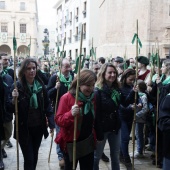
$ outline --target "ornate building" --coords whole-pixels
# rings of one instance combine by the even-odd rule
[[[12,56],[13,54],[13,47],[14,21],[15,23],[15,36],[17,40],[17,55],[20,56],[20,55],[25,56],[29,54],[29,50],[28,46],[31,41],[31,48],[30,55],[33,56],[37,54],[37,48],[38,44],[37,42],[37,38],[38,26],[37,28],[38,19],[37,0],[4,0],[0,1],[0,52],[4,52],[7,53]]]

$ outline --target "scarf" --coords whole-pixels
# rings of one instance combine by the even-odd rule
[[[93,117],[95,117],[94,114],[94,106],[92,102],[92,101],[94,98],[94,93],[92,93],[90,97],[86,97],[83,93],[79,92],[78,99],[80,101],[84,102],[85,104],[84,109],[84,113],[85,115],[89,113],[91,111],[93,115]]]
[[[63,82],[66,88],[67,86],[69,90],[72,80],[72,77],[69,73],[69,80],[67,81],[65,77],[62,73],[60,75],[59,71],[57,74],[60,80],[60,82]]]
[[[37,93],[42,89],[42,85],[36,80],[34,80],[34,83],[32,88],[31,89],[30,85],[27,84],[30,91],[32,95],[30,98],[30,107],[36,109],[38,108],[38,106]]]
[[[164,85],[166,85],[170,83],[170,76],[169,76],[161,83]]]
[[[6,74],[8,74],[9,67],[6,67],[6,69],[5,67],[1,73],[2,76]]]
[[[100,87],[96,87],[98,88],[101,90],[103,90],[110,91],[111,95],[111,99],[113,100],[116,106],[118,106],[118,104],[120,100],[120,95],[121,95],[116,89],[112,89],[108,88],[105,84],[104,86],[104,89],[99,88]]]

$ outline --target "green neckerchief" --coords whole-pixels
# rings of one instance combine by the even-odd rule
[[[7,68],[4,68],[1,74],[2,75],[8,74],[9,67],[5,67]]]
[[[114,88],[111,92],[111,97],[115,104],[118,105],[118,103],[120,100],[120,93],[116,90]]]
[[[59,71],[57,74],[60,80],[60,82],[63,82],[66,87],[68,87],[69,90],[72,80],[72,77],[69,73],[69,77],[68,82],[65,77],[62,73],[60,75]]]
[[[2,78],[6,75],[5,74],[4,75],[2,71],[0,74],[0,75]],[[8,85],[3,81],[4,86],[8,87]]]
[[[93,117],[95,117],[94,114],[94,106],[92,102],[93,97],[94,99],[94,94],[93,92],[89,98],[84,95],[83,93],[79,92],[78,99],[80,101],[84,102],[85,104],[84,109],[84,113],[85,115],[89,113],[91,111],[93,115]]]
[[[138,92],[138,95],[141,97],[147,94],[140,92]]]
[[[117,90],[113,89],[111,91],[111,97],[114,102],[117,107],[118,105],[119,100],[120,102],[120,94]],[[100,88],[98,89],[103,90],[102,88],[98,87],[96,88]]]
[[[166,85],[170,83],[170,76],[169,76],[161,83],[164,85]]]
[[[32,95],[30,98],[30,107],[36,109],[38,108],[38,106],[37,93],[42,89],[42,85],[36,80],[34,80],[34,83],[32,89],[31,87],[27,82],[27,84],[30,91]]]
[[[152,82],[155,82],[158,75],[159,74],[154,74],[152,78]]]

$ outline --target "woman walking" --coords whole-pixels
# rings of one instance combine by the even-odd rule
[[[53,114],[49,100],[47,97],[47,92],[44,85],[41,80],[37,75],[37,63],[34,59],[28,58],[22,62],[21,67],[19,73],[19,80],[17,83],[17,89],[14,89],[14,85],[12,88],[11,105],[14,106],[16,96],[18,99],[18,119],[19,139],[19,143],[24,159],[24,170],[35,170],[37,165],[39,148],[42,140],[43,134],[46,139],[48,137],[47,124],[46,117],[48,120],[48,124],[51,130],[55,127],[54,124],[54,119]],[[14,138],[16,138],[16,133],[14,133]],[[15,112],[14,107],[12,107],[14,112]],[[16,128],[15,130],[14,132],[16,132]]]
[[[93,170],[94,154],[95,145],[96,141],[95,133],[96,131],[97,140],[103,140],[100,137],[100,122],[96,121],[99,120],[97,116],[95,111],[96,105],[94,94],[94,86],[96,79],[96,75],[91,70],[85,69],[80,72],[80,82],[78,98],[78,105],[75,105],[75,100],[77,81],[77,76],[73,81],[69,91],[61,97],[59,105],[55,119],[55,121],[60,127],[60,131],[55,140],[60,146],[64,153],[65,165],[65,170],[72,170],[73,160],[72,156],[73,146],[74,122],[74,118],[76,115],[78,120],[77,127],[77,136],[76,151],[77,149],[76,156],[76,165],[79,161],[80,166],[80,170]],[[94,129],[94,125],[95,127],[95,132]]]
[[[101,115],[99,116],[102,117],[102,122],[101,126],[102,128],[101,135],[103,136],[104,140],[100,143],[97,144],[97,147],[95,152],[94,161],[94,170],[99,170],[99,161],[102,155],[105,144],[107,139],[108,139],[109,144],[110,148],[111,164],[112,169],[117,170],[121,169],[120,168],[119,164],[120,142],[120,130],[121,124],[118,111],[120,104],[125,105],[129,105],[129,104],[134,102],[134,92],[131,93],[125,98],[122,96],[119,84],[117,80],[118,74],[118,73],[114,65],[110,63],[105,63],[101,68],[98,74],[96,85],[96,89],[97,103],[96,107],[97,109],[97,115]]]

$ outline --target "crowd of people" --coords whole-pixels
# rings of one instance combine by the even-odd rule
[[[128,170],[132,169],[132,159],[140,159],[144,158],[144,151],[148,150],[152,152],[151,157],[152,163],[165,170],[169,170],[170,162],[170,108],[168,103],[170,96],[170,59],[165,59],[160,61],[161,66],[159,69],[155,63],[153,70],[150,66],[150,60],[144,56],[138,56],[137,59],[131,58],[125,60],[118,56],[108,61],[103,57],[99,57],[95,62],[87,58],[79,76],[75,72],[75,65],[70,57],[62,59],[59,64],[57,61],[48,61],[34,58],[18,59],[17,69],[15,75],[13,68],[13,60],[3,53],[0,57],[0,139],[1,143],[0,147],[0,170],[4,170],[5,166],[2,159],[8,156],[4,148],[5,146],[12,147],[10,140],[13,132],[15,140],[18,132],[18,142],[24,158],[24,170],[35,170],[38,159],[38,152],[41,145],[42,137],[47,138],[50,133],[55,133],[56,151],[61,169],[72,170],[73,166],[73,154],[74,132],[76,140],[76,150],[75,154],[76,160],[75,165],[79,164],[81,170],[99,170],[99,165],[100,159],[107,162],[111,161],[112,170],[120,170],[120,162],[124,164]],[[129,145],[131,137],[133,122],[135,125],[136,151],[132,156],[129,151]],[[108,141],[110,152],[110,159],[104,153],[104,148],[107,141]],[[16,103],[17,108],[18,122],[16,119]],[[17,82],[13,81],[16,73]]]

